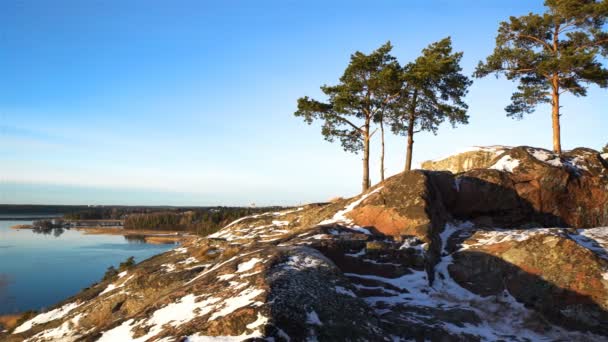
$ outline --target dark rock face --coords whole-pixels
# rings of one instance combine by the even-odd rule
[[[560,225],[579,228],[607,225],[607,163],[595,150],[578,149],[558,157],[544,150],[521,147],[502,151],[483,169],[468,170],[457,175],[438,171],[414,171],[396,175],[356,198],[329,204],[310,205],[290,211],[257,215],[239,220],[207,238],[194,238],[182,247],[149,259],[114,277],[93,286],[42,314],[23,322],[12,332],[0,332],[1,341],[206,341],[218,337],[230,341],[270,339],[277,341],[391,341],[396,340],[435,341],[608,341],[608,229],[534,228]]]
[[[518,301],[539,312],[554,323],[572,328],[586,329],[608,336],[608,283],[607,279],[608,261],[576,241],[582,237],[577,233],[572,237],[567,230],[557,229],[543,229],[512,232],[479,231],[462,242],[463,248],[453,254],[454,263],[448,266],[451,277],[463,287],[475,293],[485,296],[497,295],[507,291]]]

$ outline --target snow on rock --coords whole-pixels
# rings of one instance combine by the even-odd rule
[[[608,260],[608,227],[596,227],[598,228],[578,229],[577,232],[579,234],[571,234],[570,237],[572,239],[580,245],[590,250],[602,258]]]
[[[21,333],[30,329],[35,325],[37,325],[45,323],[62,318],[68,314],[73,310],[83,304],[74,302],[73,303],[69,303],[61,307],[38,315],[22,324],[16,328],[13,332],[13,334]]]
[[[178,262],[178,264],[188,265],[191,264],[196,263],[199,261],[194,257],[190,257],[182,261]]]
[[[343,224],[356,231],[369,235],[372,233],[367,229],[359,227],[353,224],[353,221],[345,216],[348,213],[354,209],[359,205],[366,199],[373,194],[381,190],[384,187],[379,187],[368,193],[363,195],[358,199],[346,206],[343,210],[339,211],[330,219],[325,220],[317,224],[320,225],[327,225],[334,224],[338,223]]]
[[[335,286],[334,288],[337,293],[349,296],[355,298],[357,298],[356,297],[355,293],[350,290],[345,288],[341,286]]]
[[[471,244],[463,244],[461,249],[468,249],[472,247],[478,246],[498,244],[510,241],[522,242],[534,236],[544,234],[542,235],[566,236],[564,229],[560,228],[537,228],[533,229],[522,230],[504,229],[496,229],[489,231],[479,231],[477,234],[478,237],[475,243]]]
[[[460,154],[479,151],[488,152],[492,153],[497,156],[507,150],[513,148],[509,146],[497,145],[493,145],[491,146],[473,146],[462,149],[458,151],[447,156],[440,157],[430,161],[434,162],[438,162],[443,160]]]
[[[189,336],[185,338],[184,342],[239,342],[257,338],[262,338],[263,334],[259,331],[255,331],[249,334],[244,333],[238,336],[208,336],[197,334]]]
[[[502,171],[513,172],[515,168],[516,168],[520,165],[520,161],[516,159],[514,159],[510,156],[508,155],[504,155],[506,156],[501,157],[498,161],[488,168],[490,169],[494,169]]]
[[[307,312],[306,322],[309,324],[314,325],[322,326],[323,324],[319,318],[318,314],[313,310]]]
[[[124,287],[125,285],[133,276],[130,276],[127,278],[119,284],[117,285],[113,283],[109,284],[99,295],[101,295],[112,291],[116,289]],[[123,279],[121,278],[125,276],[124,275],[122,276],[121,277],[119,273],[119,279]],[[126,276],[126,272],[127,271],[123,272]]]
[[[245,262],[238,264],[236,273],[242,273],[250,270],[254,268],[256,264],[262,261],[262,259],[258,258],[253,258]]]
[[[69,341],[73,340],[73,327],[77,326],[82,314],[78,314],[71,319],[65,322],[59,326],[55,328],[43,331],[35,335],[31,338],[25,340],[25,342],[31,342],[43,340],[58,341]]]
[[[211,297],[201,300],[196,296],[192,294],[188,294],[176,302],[155,311],[149,319],[140,320],[136,322],[132,319],[125,321],[120,325],[110,330],[104,332],[98,342],[131,341],[136,342],[145,341],[159,334],[167,324],[176,327],[189,321],[199,316],[203,316],[207,314],[215,308],[214,304],[220,301],[220,298]],[[134,339],[132,330],[137,327],[142,327],[145,326],[149,328],[146,334]]]
[[[188,249],[184,247],[179,247],[172,250],[176,253],[184,254],[188,252]]]
[[[533,157],[542,162],[549,165],[556,167],[562,167],[578,172],[582,170],[589,171],[588,167],[587,167],[585,158],[579,155],[573,157],[561,156],[551,151],[543,149],[537,148],[527,148],[527,150]],[[585,155],[589,155],[589,152],[583,152]]]
[[[254,304],[253,299],[264,293],[265,291],[261,289],[249,288],[241,292],[237,295],[230,298],[224,299],[222,309],[213,313],[209,319],[210,322],[218,318],[229,314],[240,308]]]
[[[263,316],[262,314],[258,312],[257,315],[256,321],[255,321],[251,323],[246,326],[247,328],[253,330],[259,327],[264,325],[269,321],[267,317]]]
[[[170,273],[176,270],[176,265],[171,263],[167,264],[164,264],[162,265],[164,272],[169,273]]]

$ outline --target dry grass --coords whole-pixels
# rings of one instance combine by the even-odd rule
[[[6,315],[0,315],[0,325],[6,329],[11,330],[16,327],[18,322],[22,315],[23,314],[8,314]]]
[[[33,229],[34,227],[33,225],[23,224],[18,224],[10,227],[10,228],[15,229]]]

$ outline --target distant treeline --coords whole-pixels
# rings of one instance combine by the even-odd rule
[[[238,207],[218,207],[183,211],[168,211],[134,214],[130,215],[125,218],[124,229],[143,230],[176,230],[192,232],[204,236],[213,233],[229,223],[242,217],[269,211],[279,210],[284,208],[278,207],[248,208]]]

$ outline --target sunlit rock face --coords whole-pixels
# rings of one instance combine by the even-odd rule
[[[178,248],[149,259],[87,289],[47,311],[24,319],[14,330],[0,333],[1,341],[192,341],[265,339],[279,341],[390,341],[401,340],[462,341],[608,341],[608,228],[594,228],[608,224],[606,204],[606,162],[595,150],[577,149],[558,157],[544,150],[518,146],[498,153],[484,166],[454,174],[444,171],[419,170],[396,175],[354,198],[243,218],[206,238],[194,238]]]

